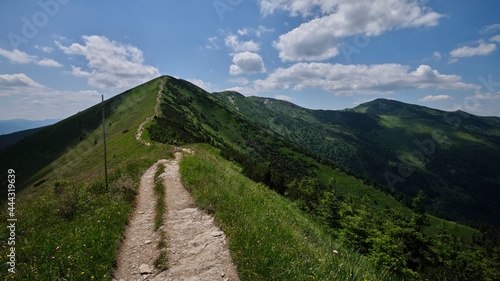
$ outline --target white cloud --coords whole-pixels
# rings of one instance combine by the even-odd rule
[[[228,82],[233,84],[246,85],[249,83],[249,80],[243,77],[239,77],[237,78],[229,79]]]
[[[264,15],[270,15],[274,13],[279,10],[288,11],[292,16],[296,16],[301,13],[304,16],[310,15],[311,11],[314,6],[320,6],[323,12],[327,11],[326,6],[322,8],[321,4],[329,2],[333,3],[339,1],[320,1],[316,0],[312,1],[296,0],[259,0],[261,8],[261,13]]]
[[[415,27],[429,27],[438,25],[438,21],[443,15],[434,12],[428,8],[420,6],[424,1],[386,0],[360,0],[356,1],[338,0],[316,0],[312,1],[296,0],[260,0],[262,14],[271,14],[278,10],[288,11],[292,15],[299,15],[308,16],[314,11],[319,9],[321,16],[315,18],[280,36],[278,41],[273,44],[279,51],[280,58],[284,61],[302,61],[307,60],[314,61],[325,60],[337,56],[339,52],[339,46],[344,38],[359,34],[370,36],[377,36],[391,30]]]
[[[260,25],[259,26],[257,29],[250,28],[246,28],[240,29],[236,32],[241,36],[249,36],[254,35],[258,37],[260,37],[262,34],[267,33],[274,32],[274,29],[265,27],[266,26]]]
[[[237,32],[240,36],[247,35],[250,33],[250,29],[248,28],[242,28],[244,29],[239,29]]]
[[[52,59],[45,58],[41,60],[36,63],[41,66],[54,67],[62,67],[63,65],[56,61]]]
[[[500,35],[495,35],[497,36],[493,36],[491,39],[490,37],[490,41],[500,43]]]
[[[5,57],[9,59],[11,62],[19,64],[36,63],[37,65],[49,67],[61,67],[62,65],[56,61],[55,60],[46,58],[39,60],[37,56],[30,55],[24,52],[20,51],[16,49],[12,51],[10,51],[0,48],[0,55]]]
[[[24,93],[29,92],[39,91],[44,88],[44,86],[34,81],[25,74],[23,73],[19,73],[17,74],[0,74],[0,96],[4,96],[8,95],[15,94],[22,92]]]
[[[262,60],[261,56],[255,53],[247,52],[241,52],[243,53],[238,53],[234,55],[232,59],[233,63],[230,67],[229,73],[232,75],[247,74],[262,73],[266,71],[263,60]]]
[[[220,48],[218,44],[217,43],[218,37],[216,36],[212,37],[210,37],[208,38],[209,44],[208,44],[204,47],[207,49],[212,49],[219,50]]]
[[[35,61],[37,57],[36,56],[28,55],[27,53],[20,51],[16,49],[12,51],[10,51],[0,48],[0,55],[5,57],[9,59],[11,62],[21,64],[25,64],[30,63]]]
[[[35,45],[35,48],[44,51],[42,52],[51,53],[53,49],[51,47],[45,46],[41,46]]]
[[[279,68],[263,80],[259,79],[254,82],[255,88],[260,91],[266,91],[279,90],[291,88],[295,90],[301,90],[307,88],[320,89],[340,95],[384,93],[391,93],[394,91],[405,89],[424,89],[428,88],[441,89],[474,89],[479,87],[476,85],[463,83],[460,76],[456,75],[444,75],[426,65],[421,65],[412,72],[408,66],[397,64],[361,65],[352,65],[317,63],[298,63],[288,68]]]
[[[248,41],[239,41],[237,36],[233,35],[228,35],[225,39],[225,45],[230,48],[235,52],[237,53],[242,52],[254,52],[259,51],[260,48],[258,44],[252,40]]]
[[[190,79],[185,79],[188,81],[203,89],[208,92],[214,92],[216,87],[215,85],[209,82],[206,82],[200,79],[192,78]]]
[[[433,58],[436,60],[440,60],[442,56],[440,52],[435,51],[433,54]]]
[[[496,44],[490,43],[492,44],[483,43],[485,42],[480,42],[480,44],[476,47],[472,47],[466,46],[455,49],[450,52],[451,57],[454,58],[460,58],[476,56],[483,56],[488,55],[494,52],[497,48]]]
[[[500,30],[500,24],[497,23],[497,24],[488,25],[482,28],[480,32],[480,33],[484,34],[494,32],[498,30]]]
[[[96,91],[61,91],[46,89],[45,90],[28,93],[18,93],[18,99],[8,101],[12,106],[4,109],[0,114],[0,119],[10,119],[21,118],[35,120],[54,118],[65,118],[75,114],[79,111],[86,109],[101,102],[101,94]]]
[[[277,95],[276,94],[275,99],[286,101],[290,101],[289,102],[293,99],[291,97],[284,95]]]
[[[257,91],[254,89],[250,87],[241,87],[237,86],[239,87],[233,87],[223,90],[226,91],[234,91],[239,93],[245,96],[255,96],[257,95]]]
[[[144,64],[144,59],[142,51],[134,46],[110,40],[104,36],[91,35],[93,36],[82,36],[85,45],[74,43],[69,46],[64,46],[57,41],[56,44],[63,52],[69,55],[84,55],[88,62],[86,71],[80,67],[72,66],[72,74],[77,77],[83,77],[87,78],[90,85],[103,89],[124,89],[132,87],[152,79],[160,75],[155,67]]]
[[[432,96],[434,95],[429,95],[424,97],[418,100],[421,102],[436,102],[448,100],[452,100],[453,99],[451,96],[447,95],[438,95]]]
[[[67,117],[98,103],[101,101],[101,95],[95,91],[59,91],[51,89],[34,81],[24,73],[16,74],[0,74],[0,96],[11,96],[2,102],[2,109],[0,112],[0,119],[10,119],[21,118],[34,120],[52,118],[62,118]]]
[[[495,100],[500,99],[500,92],[492,93],[486,93],[476,92],[474,96],[473,97],[480,100]]]
[[[265,26],[261,25],[260,24],[257,30],[255,30],[255,33],[258,38],[259,37],[264,33],[270,33],[275,31],[274,29],[270,28],[266,28]]]

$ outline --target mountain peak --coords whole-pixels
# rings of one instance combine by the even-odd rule
[[[352,109],[356,112],[363,113],[381,115],[391,115],[395,113],[399,112],[408,106],[408,105],[402,102],[390,99],[379,98],[372,101],[361,104]]]

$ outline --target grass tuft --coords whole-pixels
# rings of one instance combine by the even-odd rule
[[[155,259],[154,264],[154,266],[161,271],[164,271],[169,269],[169,262],[167,254],[165,250],[161,250],[159,256]]]
[[[168,257],[166,251],[166,235],[164,231],[161,227],[163,223],[166,210],[165,197],[166,190],[165,189],[164,179],[160,176],[165,172],[165,165],[159,164],[157,170],[155,174],[155,181],[154,190],[157,198],[155,210],[155,231],[159,231],[160,238],[157,247],[160,251],[159,256],[155,259],[154,263],[155,267],[162,271],[169,269]]]
[[[163,164],[159,164],[157,170],[155,174],[154,189],[156,197],[157,197],[155,211],[155,231],[159,229],[162,225],[166,209],[165,200],[165,188],[163,178],[160,176],[165,172],[165,167]]]

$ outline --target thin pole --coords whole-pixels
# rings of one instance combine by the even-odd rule
[[[103,134],[104,152],[104,160],[105,174],[105,178],[106,190],[108,190],[108,181],[107,164],[107,160],[106,145],[106,141],[105,122],[105,114],[104,101],[104,97],[102,94],[102,107],[103,125]]]

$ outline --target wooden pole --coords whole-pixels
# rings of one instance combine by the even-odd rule
[[[104,152],[104,156],[105,178],[106,192],[108,189],[108,181],[107,164],[107,158],[106,145],[106,141],[105,122],[105,112],[104,101],[104,97],[102,94],[102,107],[103,125],[103,134]]]

